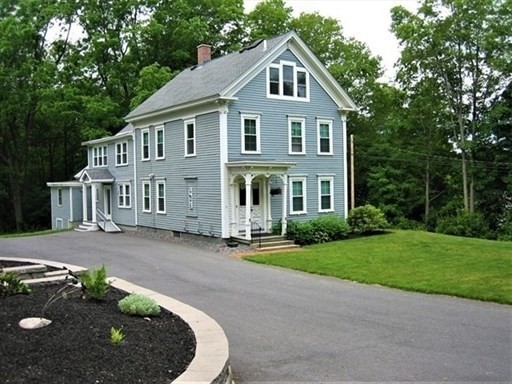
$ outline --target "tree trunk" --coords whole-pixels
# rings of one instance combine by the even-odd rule
[[[11,187],[12,201],[14,210],[16,227],[16,232],[22,232],[24,222],[23,215],[21,197],[21,193],[20,176],[18,172],[11,168],[9,171],[9,179]]]

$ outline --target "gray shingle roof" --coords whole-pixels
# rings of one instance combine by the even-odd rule
[[[126,119],[132,118],[183,104],[196,100],[206,99],[215,96],[219,96],[222,91],[238,79],[257,62],[267,54],[275,47],[291,36],[293,32],[267,40],[265,51],[263,42],[253,49],[234,52],[201,65],[188,68],[183,71],[146,100],[127,115]]]
[[[81,171],[77,176],[81,179],[84,173],[88,175],[88,176],[92,182],[97,181],[112,181],[115,179],[114,178],[110,171],[106,168],[91,168],[87,169],[87,168]]]
[[[133,132],[134,129],[132,124],[130,123],[123,128],[123,129],[118,132],[115,136],[118,136],[126,133],[130,133]]]

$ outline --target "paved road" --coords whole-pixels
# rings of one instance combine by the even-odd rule
[[[169,295],[203,310],[219,322],[229,338],[231,364],[238,382],[393,382],[512,382],[512,307],[448,297],[412,293],[315,276],[250,263],[194,246],[147,239],[128,234],[118,234],[65,232],[38,237],[0,239],[0,256],[43,258],[80,265],[91,268],[106,263],[110,275],[121,277],[140,285]]]

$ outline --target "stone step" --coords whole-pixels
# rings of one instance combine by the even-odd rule
[[[47,271],[47,267],[46,265],[38,264],[31,264],[29,265],[25,265],[13,267],[7,267],[0,270],[0,272],[5,273],[14,273],[20,275],[24,275],[34,273],[40,273],[45,272]]]
[[[62,282],[69,280],[67,275],[59,275],[55,276],[28,279],[20,280],[24,283],[30,286],[41,285],[54,284]]]
[[[288,245],[284,245],[268,247],[257,248],[255,249],[259,252],[267,252],[280,251],[295,250],[300,248],[300,246],[295,244],[292,244]]]
[[[277,240],[275,241],[261,242],[261,247],[258,241],[256,241],[252,243],[252,247],[264,248],[281,246],[285,246],[294,245],[294,241],[292,240]]]

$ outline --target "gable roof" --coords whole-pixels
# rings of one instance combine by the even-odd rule
[[[288,33],[237,51],[203,64],[190,67],[183,71],[132,111],[125,117],[125,121],[132,122],[148,116],[168,112],[191,103],[198,103],[211,101],[220,98],[229,98],[234,96],[238,90],[260,72],[267,65],[287,49],[290,49],[328,92],[341,109],[350,110],[357,110],[356,106],[334,78],[294,31]]]
[[[106,168],[84,168],[75,176],[79,181],[84,182],[97,182],[110,183],[114,181],[114,178],[110,171]]]

